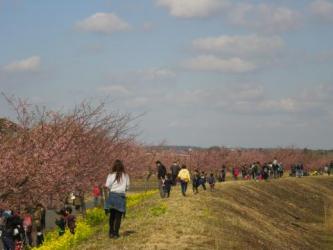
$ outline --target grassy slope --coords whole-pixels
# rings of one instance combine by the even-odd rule
[[[323,177],[310,177],[302,179],[290,178],[257,183],[253,182],[231,182],[218,185],[214,192],[207,191],[194,195],[190,191],[188,197],[184,198],[179,194],[179,186],[174,189],[169,199],[161,200],[157,196],[145,201],[137,207],[128,212],[128,215],[121,228],[123,237],[117,240],[111,240],[107,238],[106,227],[95,238],[79,247],[80,250],[87,249],[236,249],[333,249],[333,178]]]

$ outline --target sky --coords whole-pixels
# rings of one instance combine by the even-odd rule
[[[265,1],[255,0],[100,0],[90,1],[0,0],[0,91],[6,94],[28,99],[30,103],[58,110],[69,109],[84,100],[107,100],[107,108],[136,116],[143,114],[139,119],[140,141],[149,144],[157,144],[163,141],[170,145],[246,147],[299,147],[333,149],[333,0],[327,0]],[[4,98],[0,97],[0,116],[12,117],[12,113]]]

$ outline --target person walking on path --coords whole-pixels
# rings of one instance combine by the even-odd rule
[[[172,175],[169,173],[168,173],[165,178],[163,182],[163,186],[165,197],[165,198],[169,198],[170,196],[171,188],[173,184],[172,179]]]
[[[333,161],[331,161],[329,166],[328,169],[328,174],[330,177],[331,173],[333,173]]]
[[[119,231],[121,223],[121,219],[123,215],[126,211],[126,192],[129,188],[130,182],[129,176],[125,173],[125,168],[121,160],[116,160],[113,165],[111,173],[108,175],[105,186],[109,189],[110,193],[109,192],[109,197],[107,201],[107,205],[110,209],[109,226],[109,238],[119,238]]]
[[[223,165],[221,171],[221,181],[224,182],[226,181],[226,173],[227,169],[226,171],[226,167],[227,166]]]
[[[194,172],[194,174],[192,178],[192,181],[193,193],[196,194],[198,193],[198,189],[199,183],[201,177],[200,176],[199,170],[196,169]]]
[[[178,175],[178,177],[180,181],[181,187],[181,191],[183,196],[186,196],[186,192],[188,183],[190,182],[190,177],[191,179],[189,171],[186,167],[186,165],[182,165],[182,167]]]
[[[210,191],[213,191],[215,189],[215,185],[216,181],[215,177],[213,173],[211,173],[209,177],[208,176],[207,180],[210,186]]]
[[[158,186],[160,193],[161,198],[163,198],[165,197],[165,193],[163,187],[163,182],[165,178],[166,174],[166,169],[164,165],[159,161],[156,161],[157,174],[158,182]]]
[[[170,168],[172,177],[172,184],[175,186],[177,182],[177,177],[180,170],[181,169],[179,165],[179,162],[174,162]]]

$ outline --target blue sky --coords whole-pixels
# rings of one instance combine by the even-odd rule
[[[147,143],[158,143],[164,140],[169,144],[207,146],[215,145],[253,147],[294,146],[316,148],[333,148],[333,0],[309,0],[287,1],[170,0],[74,1],[48,1],[0,0],[0,90],[7,94],[29,99],[33,103],[56,109],[69,109],[84,99],[110,99],[109,109],[115,109],[135,115],[145,113],[140,122],[141,134],[138,139]],[[0,116],[11,116],[11,112],[2,97],[0,101]]]

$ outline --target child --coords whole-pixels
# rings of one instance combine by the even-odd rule
[[[37,228],[36,243],[37,247],[41,246],[42,245],[44,241],[44,237],[43,233],[42,226],[37,226],[36,230]]]
[[[60,216],[58,217],[60,218],[56,219],[55,224],[57,225],[58,229],[58,235],[61,236],[65,233],[65,228],[66,224],[65,217],[65,213],[66,213],[64,208],[62,209],[58,212],[56,213]]]
[[[213,173],[212,172],[208,178],[208,182],[210,186],[210,190],[213,191],[215,186],[215,183],[216,181]]]
[[[196,194],[198,193],[198,189],[200,178],[200,174],[198,170],[195,170],[192,180],[193,189],[193,193]]]
[[[71,234],[75,234],[76,222],[76,218],[73,214],[72,216],[72,209],[71,207],[67,207],[65,210],[65,217],[66,223],[71,233]]]
[[[172,176],[171,174],[167,174],[164,180],[163,181],[163,188],[164,194],[165,194],[168,199],[170,196],[171,187],[173,183],[172,180]]]
[[[99,198],[101,195],[100,187],[99,187],[96,182],[95,184],[92,191],[93,199],[94,203],[94,207],[97,207],[98,206]]]
[[[205,189],[206,191],[206,185],[205,185],[207,180],[206,175],[207,174],[203,171],[202,170],[199,182],[199,185],[198,186],[202,185],[204,191]]]

